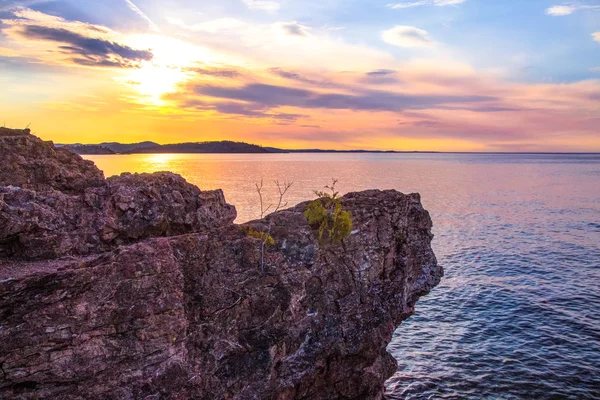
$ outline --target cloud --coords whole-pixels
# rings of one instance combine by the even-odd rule
[[[600,32],[595,32],[597,33],[593,33],[592,36],[593,37],[595,41],[600,42]]]
[[[63,18],[28,9],[21,8],[14,11],[16,18],[8,20],[3,20],[5,24],[1,28],[3,33],[7,38],[7,49],[17,49],[19,55],[37,59],[38,63],[49,65],[78,65],[100,67],[135,68],[140,67],[143,62],[153,60],[155,56],[151,50],[137,48],[125,43],[126,37],[106,27],[78,21],[68,21]]]
[[[395,46],[404,47],[430,47],[434,45],[434,41],[429,36],[427,31],[415,27],[399,25],[382,32],[382,38],[385,42]]]
[[[395,70],[385,69],[378,69],[380,70],[371,71],[366,73],[367,76],[385,76],[393,74],[397,73],[396,72]]]
[[[317,79],[310,78],[295,72],[290,71],[277,67],[273,68],[269,68],[267,71],[282,78],[296,81],[307,84],[312,85],[323,87],[327,87],[336,85],[333,82]]]
[[[364,83],[371,84],[391,84],[400,82],[397,71],[390,69],[377,69],[379,70],[370,71],[365,73],[363,78],[360,81]]]
[[[310,28],[306,26],[302,25],[297,22],[293,21],[288,23],[283,23],[280,25],[282,30],[288,35],[293,36],[298,36],[305,37],[309,36],[309,32]]]
[[[231,68],[225,68],[203,67],[189,67],[184,69],[184,71],[189,72],[195,72],[199,74],[213,77],[224,78],[236,78],[242,75],[238,70]]]
[[[263,10],[272,13],[277,11],[280,7],[279,3],[275,1],[265,0],[242,0],[250,9],[254,9]]]
[[[389,111],[396,112],[409,109],[424,109],[435,108],[442,105],[454,105],[461,110],[460,104],[487,102],[496,100],[496,97],[473,95],[426,95],[406,94],[387,91],[366,90],[356,94],[328,93],[321,93],[303,89],[258,83],[252,83],[239,87],[227,87],[199,84],[190,86],[191,91],[198,95],[222,99],[248,102],[271,108],[287,106],[293,107],[323,109],[340,109],[366,111]]]
[[[402,2],[394,4],[389,4],[388,7],[395,9],[401,9],[414,7],[431,5],[436,6],[440,6],[457,5],[465,2],[467,0],[419,0],[421,1]]]
[[[564,16],[569,15],[579,10],[583,10],[600,9],[600,5],[584,5],[571,4],[567,5],[561,5],[553,6],[545,10],[547,15],[556,16]]]
[[[568,15],[574,12],[577,8],[578,7],[572,6],[552,6],[546,10],[546,14],[554,16],[561,16]]]
[[[284,124],[294,122],[306,115],[294,113],[272,112],[269,111],[270,107],[259,103],[225,102],[207,102],[202,100],[185,97],[181,106],[201,110],[215,111],[220,114],[241,116],[247,118],[254,118],[271,119]],[[179,94],[174,94],[170,97],[175,100],[180,100]]]
[[[594,67],[596,68],[591,68],[590,71],[593,72],[600,72],[600,67]]]
[[[135,67],[138,62],[151,60],[153,56],[152,52],[145,50],[137,50],[130,47],[106,40],[90,37],[62,28],[56,28],[37,25],[27,25],[18,33],[22,36],[28,39],[38,40],[62,43],[63,45],[58,47],[61,51],[76,56],[70,60],[77,64],[89,66],[116,67]]]
[[[329,70],[346,71],[349,65],[354,69],[367,69],[390,66],[395,63],[394,57],[388,52],[361,44],[347,42],[326,29],[314,29],[297,22],[284,21],[269,23],[254,23],[234,18],[228,17],[204,21],[199,23],[189,24],[177,19],[171,19],[169,22],[188,31],[197,32],[205,32],[210,34],[186,36],[189,40],[202,46],[213,49],[217,52],[229,56],[225,63],[242,65],[250,63],[256,65],[296,68],[300,65],[326,65]]]

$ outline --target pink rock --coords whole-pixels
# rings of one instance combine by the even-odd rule
[[[385,349],[396,327],[413,312],[417,299],[438,284],[443,273],[431,248],[431,221],[417,194],[405,195],[395,191],[367,191],[345,195],[343,205],[352,215],[354,232],[340,244],[320,244],[304,216],[305,203],[247,224],[259,230],[271,222],[274,245],[268,246],[262,266],[259,241],[247,235],[245,227],[233,224],[235,209],[226,203],[222,191],[201,191],[173,173],[129,174],[98,181],[93,173],[88,185],[62,187],[58,178],[48,187],[22,162],[13,182],[5,176],[2,185],[23,185],[23,177],[29,177],[28,188],[16,190],[0,186],[0,393],[0,398],[34,399],[382,399],[384,381],[395,372],[396,362]],[[46,143],[25,136],[50,164],[61,163]],[[78,161],[71,168],[88,171]],[[3,152],[14,148],[5,142]]]

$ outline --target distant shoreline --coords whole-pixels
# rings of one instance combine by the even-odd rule
[[[204,142],[169,144],[162,145],[154,142],[145,142],[126,144],[115,142],[109,142],[97,144],[56,144],[57,147],[64,147],[80,155],[120,155],[143,154],[292,154],[296,153],[329,154],[339,153],[344,154],[466,154],[508,155],[512,154],[519,155],[533,154],[538,155],[598,155],[600,152],[471,152],[449,151],[432,151],[374,150],[366,150],[362,149],[354,150],[319,149],[283,149],[272,147],[266,147],[242,142],[224,141]]]
[[[122,155],[151,154],[157,155],[160,154],[263,154],[267,155],[278,154],[334,154],[338,153],[343,154],[466,154],[499,155],[600,155],[600,152],[591,153],[565,152],[463,152],[441,151],[390,151],[368,150],[353,151],[343,150],[326,150],[316,151],[292,150],[290,151],[258,153],[224,152],[170,152],[118,153],[103,154],[91,153],[77,153],[81,155],[113,155],[117,156]]]

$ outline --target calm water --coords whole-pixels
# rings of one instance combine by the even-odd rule
[[[180,174],[203,189],[222,188],[229,202],[237,206],[240,222],[258,217],[258,206],[254,183],[262,179],[274,197],[274,179],[294,181],[288,200],[290,205],[312,198],[312,191],[328,183],[333,176],[339,179],[339,188],[344,192],[375,188],[421,193],[424,206],[430,211],[434,224],[434,249],[447,274],[440,286],[417,304],[417,313],[399,328],[388,350],[399,360],[398,372],[388,383],[388,396],[394,399],[563,399],[600,399],[600,155],[577,155],[357,154],[282,154],[278,155],[156,155],[90,156],[108,176],[125,171],[150,171],[169,170]]]

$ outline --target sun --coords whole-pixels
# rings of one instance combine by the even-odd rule
[[[127,44],[135,48],[151,50],[154,56],[151,61],[144,62],[140,68],[130,70],[116,79],[120,82],[133,87],[141,102],[154,105],[165,105],[164,95],[176,91],[178,86],[189,77],[188,68],[199,62],[204,63],[213,59],[213,54],[208,49],[170,37],[152,34],[153,35],[134,35],[128,38]]]
[[[123,82],[133,87],[142,102],[157,105],[162,105],[166,103],[163,97],[166,93],[171,93],[177,91],[177,86],[187,78],[187,74],[180,69],[166,67],[149,63],[140,68],[129,71]]]

